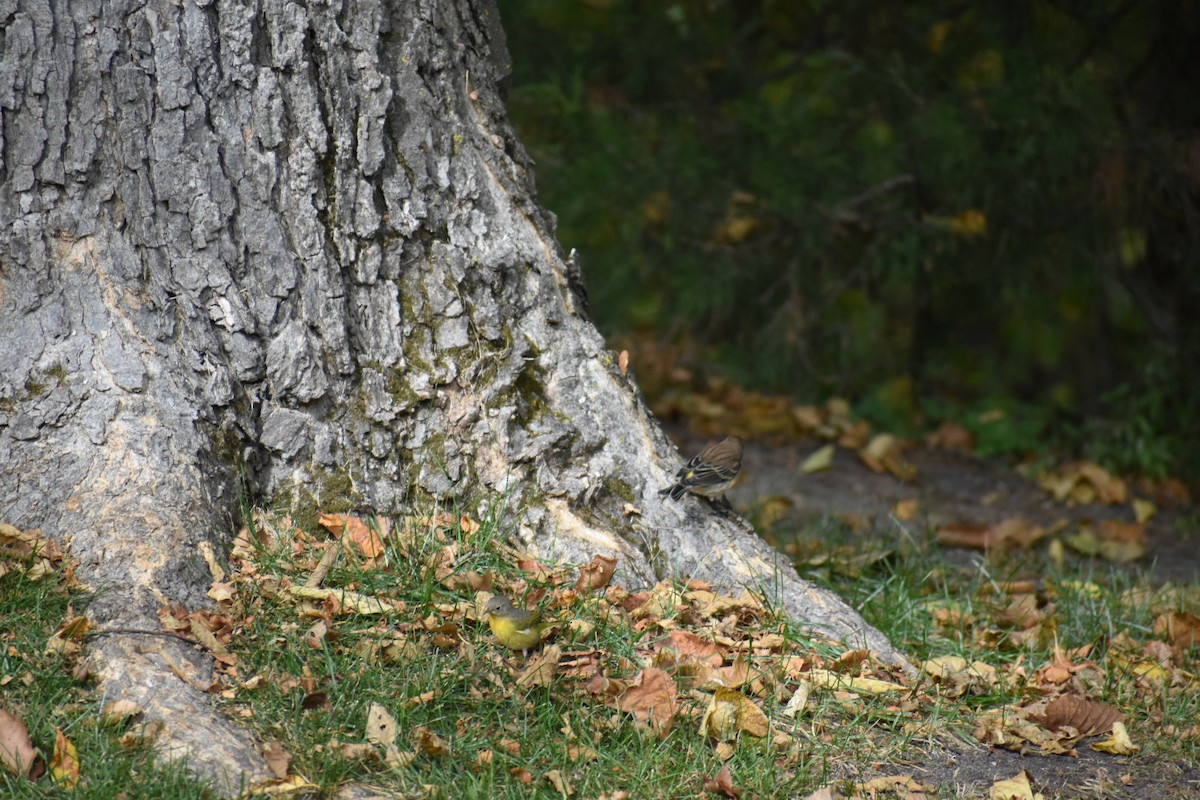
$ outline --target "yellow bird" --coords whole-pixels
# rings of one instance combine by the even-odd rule
[[[513,650],[521,650],[526,656],[529,650],[540,642],[545,629],[549,627],[550,623],[543,621],[540,611],[527,611],[516,607],[504,595],[496,594],[486,604],[483,616],[487,619],[491,631],[504,646]]]

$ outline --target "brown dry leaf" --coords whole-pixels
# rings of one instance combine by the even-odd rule
[[[632,714],[640,722],[647,723],[656,734],[662,737],[668,733],[673,724],[678,708],[677,688],[671,676],[662,670],[652,667],[646,667],[630,681],[627,689],[616,698],[616,706],[619,710]]]
[[[827,786],[819,789],[802,799],[804,800],[841,800],[844,796]]]
[[[919,500],[914,498],[897,502],[892,510],[892,514],[898,519],[902,521],[910,521],[915,520],[919,512]]]
[[[1024,770],[1012,778],[995,782],[989,789],[989,800],[1043,800],[1043,795],[1039,793],[1035,794],[1031,785],[1031,774]]]
[[[587,745],[572,744],[567,746],[567,757],[573,762],[581,762],[585,763],[593,761],[599,760],[600,756],[599,752]]]
[[[1011,549],[1027,549],[1048,534],[1049,530],[1025,518],[1016,517],[1004,520],[992,526],[985,526],[969,524],[950,524],[940,527],[936,533],[936,540],[940,545],[979,549],[990,551],[998,548]]]
[[[703,638],[693,632],[680,629],[670,630],[665,638],[655,643],[653,648],[657,651],[673,651],[677,654],[679,663],[690,661],[705,662],[717,667],[724,662],[724,648],[709,640]]]
[[[428,703],[437,697],[438,693],[437,690],[429,690],[418,695],[407,699],[403,704],[407,709]]]
[[[949,523],[941,526],[935,531],[935,541],[940,545],[952,547],[960,547],[987,550],[990,545],[990,530],[988,526],[966,523]]]
[[[867,660],[870,655],[870,651],[864,648],[857,648],[857,649],[845,651],[830,665],[830,670],[835,672],[846,673],[858,670]]]
[[[1100,523],[1098,528],[1086,523],[1081,523],[1075,533],[1064,538],[1066,543],[1076,551],[1091,556],[1098,556],[1114,563],[1123,564],[1140,559],[1147,551],[1144,523],[1124,523],[1114,520],[1105,520]]]
[[[888,472],[903,481],[910,481],[916,477],[916,468],[903,459],[904,441],[887,432],[875,435],[866,446],[858,451],[859,457],[869,468],[878,473]]]
[[[730,769],[726,764],[717,775],[704,781],[703,787],[705,791],[715,793],[728,798],[738,798],[742,795],[742,790],[734,785]]]
[[[382,705],[373,702],[369,707],[365,735],[368,741],[388,749],[394,748],[398,731],[398,727],[396,721]]]
[[[0,557],[20,563],[35,559],[56,563],[62,561],[62,551],[54,540],[44,537],[40,529],[30,529],[22,531],[7,523],[0,523]],[[49,567],[50,562],[39,570],[39,574]]]
[[[559,770],[552,770],[545,773],[545,778],[562,797],[568,797],[574,794],[575,791],[565,775]]]
[[[21,719],[0,707],[0,762],[16,775],[35,780],[44,773],[45,767],[32,743],[26,727]]]
[[[1016,594],[1011,597],[1005,606],[996,610],[993,616],[996,623],[1004,627],[1025,630],[1032,628],[1044,620],[1044,611],[1038,608],[1038,601],[1035,594]],[[1052,606],[1047,613],[1052,612]]]
[[[132,718],[142,713],[143,709],[136,702],[126,699],[117,699],[104,704],[101,713],[102,718],[107,725],[114,726],[120,725]]]
[[[232,666],[237,664],[236,656],[229,651],[225,645],[201,619],[194,616],[190,619],[190,632],[193,638],[202,646],[209,651],[210,655],[217,661],[223,664]]]
[[[355,515],[322,513],[318,521],[321,526],[325,528],[346,546],[351,547],[372,562],[384,553],[382,538],[375,530],[376,526],[385,537],[389,534],[390,520],[380,517],[371,518],[374,525]]]
[[[80,616],[69,618],[47,641],[45,652],[66,655],[74,655],[82,650],[83,642],[91,627],[91,621],[85,617]]]
[[[964,427],[956,423],[944,420],[935,431],[924,439],[929,447],[952,450],[970,453],[975,450],[975,439],[974,434]]]
[[[271,772],[277,778],[282,779],[287,776],[292,759],[278,740],[272,740],[263,744],[263,756]]]
[[[72,789],[78,784],[80,777],[80,764],[76,747],[65,735],[60,729],[56,727],[56,737],[54,750],[51,760],[50,770],[53,780],[59,785]]]
[[[1153,625],[1155,635],[1165,637],[1174,648],[1181,650],[1200,646],[1200,616],[1189,612],[1168,612],[1157,617]]]
[[[528,770],[522,767],[511,767],[509,770],[509,774],[522,783],[531,784],[534,780],[533,774]]]
[[[516,684],[524,689],[533,686],[548,686],[553,683],[562,654],[561,646],[550,644],[544,646],[541,652],[532,658],[517,678]]]
[[[900,800],[924,800],[932,796],[936,796],[936,788],[925,785],[918,781],[910,774],[879,777],[855,785],[856,794],[873,798],[877,797],[881,793],[892,793]]]
[[[1091,744],[1094,749],[1116,755],[1133,755],[1140,751],[1140,746],[1133,743],[1125,727],[1123,722],[1114,722],[1112,726],[1112,734],[1109,739]]]
[[[581,568],[580,573],[575,585],[575,590],[580,593],[601,589],[608,585],[614,573],[617,562],[617,558],[596,554],[588,564]]]
[[[1111,706],[1074,695],[1064,695],[1056,698],[1049,703],[1042,715],[1031,715],[1030,719],[1037,722],[1049,730],[1056,731],[1068,726],[1075,729],[1079,735],[1085,737],[1109,732],[1115,722],[1124,721],[1124,715]]]
[[[973,735],[983,743],[1019,752],[1026,752],[1031,744],[1036,747],[1044,754],[1060,754],[1070,752],[1077,738],[1069,736],[1067,732],[1054,733],[1022,717],[1022,709],[1005,707],[990,710],[976,716]]]
[[[417,751],[425,755],[436,757],[443,757],[450,754],[450,744],[445,738],[423,726],[417,726],[414,731]]]
[[[923,662],[922,669],[935,678],[943,688],[943,693],[953,697],[960,697],[966,694],[983,694],[993,690],[999,681],[995,668],[981,661],[970,663],[958,656],[947,655]]]
[[[1038,484],[1060,501],[1067,500],[1082,504],[1097,502],[1108,505],[1127,502],[1128,490],[1124,480],[1113,476],[1097,464],[1090,462],[1083,461],[1064,465],[1059,471],[1049,471],[1038,477]]]
[[[768,531],[788,517],[795,504],[793,498],[783,495],[771,495],[760,498],[756,503],[753,514],[761,530]]]

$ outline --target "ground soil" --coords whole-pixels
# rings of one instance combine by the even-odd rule
[[[929,543],[932,531],[946,523],[989,524],[1020,515],[1046,526],[1064,520],[1134,519],[1129,503],[1120,506],[1072,505],[1055,500],[1008,464],[943,450],[919,448],[907,454],[918,473],[909,483],[868,469],[853,452],[839,449],[829,471],[805,475],[799,468],[804,459],[824,443],[813,441],[774,446],[749,442],[745,454],[745,477],[728,497],[736,508],[751,516],[766,498],[782,498],[790,514],[780,525],[808,538],[836,528],[843,537],[848,529],[877,538],[917,537]],[[1200,798],[1200,765],[1155,759],[1152,755],[1119,757],[1097,752],[1082,743],[1073,757],[1028,755],[965,745],[953,750],[920,748],[910,764],[881,766],[881,773],[910,774],[939,789],[941,797],[988,797],[988,786],[1027,769],[1039,791],[1048,798]],[[1148,525],[1149,554],[1142,562],[1125,568],[1148,570],[1156,583],[1200,583],[1200,510],[1190,505],[1163,506]],[[889,515],[899,501],[917,499],[918,518],[901,523]],[[682,451],[693,452],[704,443],[677,431]],[[947,553],[957,563],[979,562],[979,554],[964,551]],[[830,526],[829,520],[844,520],[848,525]],[[1097,563],[1098,573],[1110,565]]]

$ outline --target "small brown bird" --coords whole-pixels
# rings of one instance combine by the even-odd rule
[[[730,436],[719,442],[710,443],[676,473],[676,482],[670,487],[660,491],[660,495],[668,494],[672,500],[679,500],[688,492],[707,497],[715,497],[722,494],[735,483],[741,472],[743,449],[742,441],[737,436]]]
[[[514,650],[522,650],[527,657],[529,650],[539,643],[545,630],[550,624],[543,621],[540,611],[528,611],[515,607],[508,598],[500,594],[496,594],[486,604],[483,616],[487,619],[492,632],[503,645]]]

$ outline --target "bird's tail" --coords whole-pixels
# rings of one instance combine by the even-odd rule
[[[687,487],[681,483],[677,483],[669,487],[661,490],[660,489],[659,495],[669,495],[672,500],[679,501],[687,492]]]

